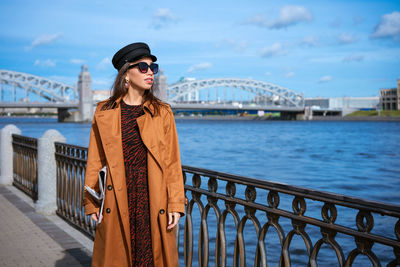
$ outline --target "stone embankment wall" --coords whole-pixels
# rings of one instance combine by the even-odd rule
[[[313,121],[399,121],[400,123],[400,117],[392,117],[374,116],[343,116],[345,117],[337,116],[313,116]]]

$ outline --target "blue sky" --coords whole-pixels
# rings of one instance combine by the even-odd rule
[[[62,1],[35,1],[1,0],[0,5],[0,68],[38,75],[70,84],[76,83],[81,64],[87,64],[92,75],[93,89],[109,89],[116,73],[111,64],[112,55],[121,47],[132,42],[143,41],[149,44],[167,78],[168,83],[172,83],[183,77],[193,77],[197,79],[224,77],[247,78],[269,82],[285,87],[310,97],[377,96],[380,88],[391,88],[396,86],[396,79],[400,78],[400,1],[270,1],[262,0],[240,1],[123,1],[119,0],[111,1],[76,0]]]

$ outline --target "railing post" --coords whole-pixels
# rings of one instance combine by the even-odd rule
[[[12,134],[21,134],[21,130],[14,125],[10,124],[4,127],[1,131],[0,136],[0,184],[5,185],[11,185],[13,181],[13,155],[12,138]]]
[[[38,140],[38,200],[35,205],[36,212],[44,214],[54,214],[57,208],[56,197],[56,171],[55,148],[54,142],[64,142],[67,140],[57,131],[52,129],[46,131]]]

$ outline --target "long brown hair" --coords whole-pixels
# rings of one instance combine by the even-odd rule
[[[101,110],[105,110],[112,109],[115,102],[119,97],[123,97],[128,93],[128,89],[125,85],[125,76],[129,66],[129,61],[123,65],[119,71],[111,88],[112,93],[110,97],[107,101],[102,107]],[[155,89],[154,84],[149,90],[145,90],[143,97],[142,104],[148,100],[154,109],[154,114],[158,116],[161,106],[167,105],[158,98],[154,94]]]

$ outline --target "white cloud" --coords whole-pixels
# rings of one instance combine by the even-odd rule
[[[277,43],[272,44],[271,46],[265,47],[261,50],[261,56],[264,57],[270,57],[274,56],[285,55],[286,53],[282,45],[282,44],[277,42]]]
[[[392,12],[393,13],[383,15],[380,22],[379,23],[375,28],[375,29],[371,36],[373,38],[392,38],[396,40],[400,39],[400,12],[396,11]]]
[[[112,67],[111,59],[108,57],[103,58],[97,65],[96,68],[100,70],[104,70],[110,67]]]
[[[273,22],[268,26],[271,28],[277,28],[275,29],[285,28],[291,25],[294,25],[301,22],[305,22],[310,21],[312,20],[312,16],[311,14],[305,7],[301,6],[284,6],[280,11],[280,13],[278,19]]]
[[[235,50],[238,52],[243,52],[247,47],[247,41],[243,41],[239,43],[235,46]]]
[[[317,46],[318,40],[316,37],[310,36],[306,36],[308,37],[304,37],[301,42],[301,45],[310,46],[310,47],[313,46]]]
[[[78,64],[78,65],[86,63],[85,62],[85,60],[79,59],[70,59],[70,61],[69,62],[73,64]]]
[[[190,73],[194,72],[208,69],[212,67],[212,63],[206,62],[202,63],[201,63],[193,65],[188,68],[187,72]]]
[[[346,56],[343,60],[343,62],[352,62],[352,61],[356,62],[360,62],[364,60],[364,56],[360,55],[350,55]]]
[[[41,60],[37,59],[36,61],[35,59],[34,66],[43,67],[55,67],[56,65],[55,61],[50,59],[45,60]]]
[[[284,74],[284,75],[286,78],[290,78],[294,76],[296,74],[292,71],[289,71]]]
[[[247,47],[247,41],[244,41],[238,42],[228,38],[226,38],[217,43],[216,46],[218,48],[225,48],[228,46],[233,47],[235,51],[240,52],[244,52]]]
[[[334,78],[332,76],[328,75],[324,76],[322,76],[318,81],[318,83],[325,83],[330,81]]]
[[[244,20],[244,24],[251,24],[256,25],[261,27],[265,27],[267,28],[269,27],[269,23],[267,21],[267,16],[265,15],[255,15],[249,18],[245,21]]]
[[[296,74],[290,69],[292,68],[286,67],[281,70],[281,71],[284,77],[286,78],[290,78],[294,76]]]
[[[265,75],[267,76],[271,76],[273,74],[270,72],[266,72]]]
[[[169,8],[158,8],[153,15],[152,26],[153,28],[158,29],[159,29],[166,26],[171,23],[176,22],[178,19],[172,12]]]
[[[358,40],[357,39],[354,35],[350,34],[341,34],[337,36],[337,39],[340,44],[347,44],[354,43]]]
[[[57,34],[47,35],[45,34],[38,37],[34,40],[33,41],[30,46],[26,47],[25,46],[25,50],[30,50],[38,46],[49,44],[53,43],[54,42],[62,36],[61,34]]]
[[[175,16],[174,16],[169,8],[160,8],[158,9],[157,9],[153,16],[162,20],[174,20],[175,18]]]
[[[286,27],[290,26],[297,24],[301,22],[307,22],[312,21],[312,15],[310,11],[308,11],[305,7],[301,6],[296,6],[288,5],[281,8],[278,18],[272,21],[268,21],[266,15],[255,15],[247,19],[243,24],[251,24],[266,28],[275,29],[288,28]]]

